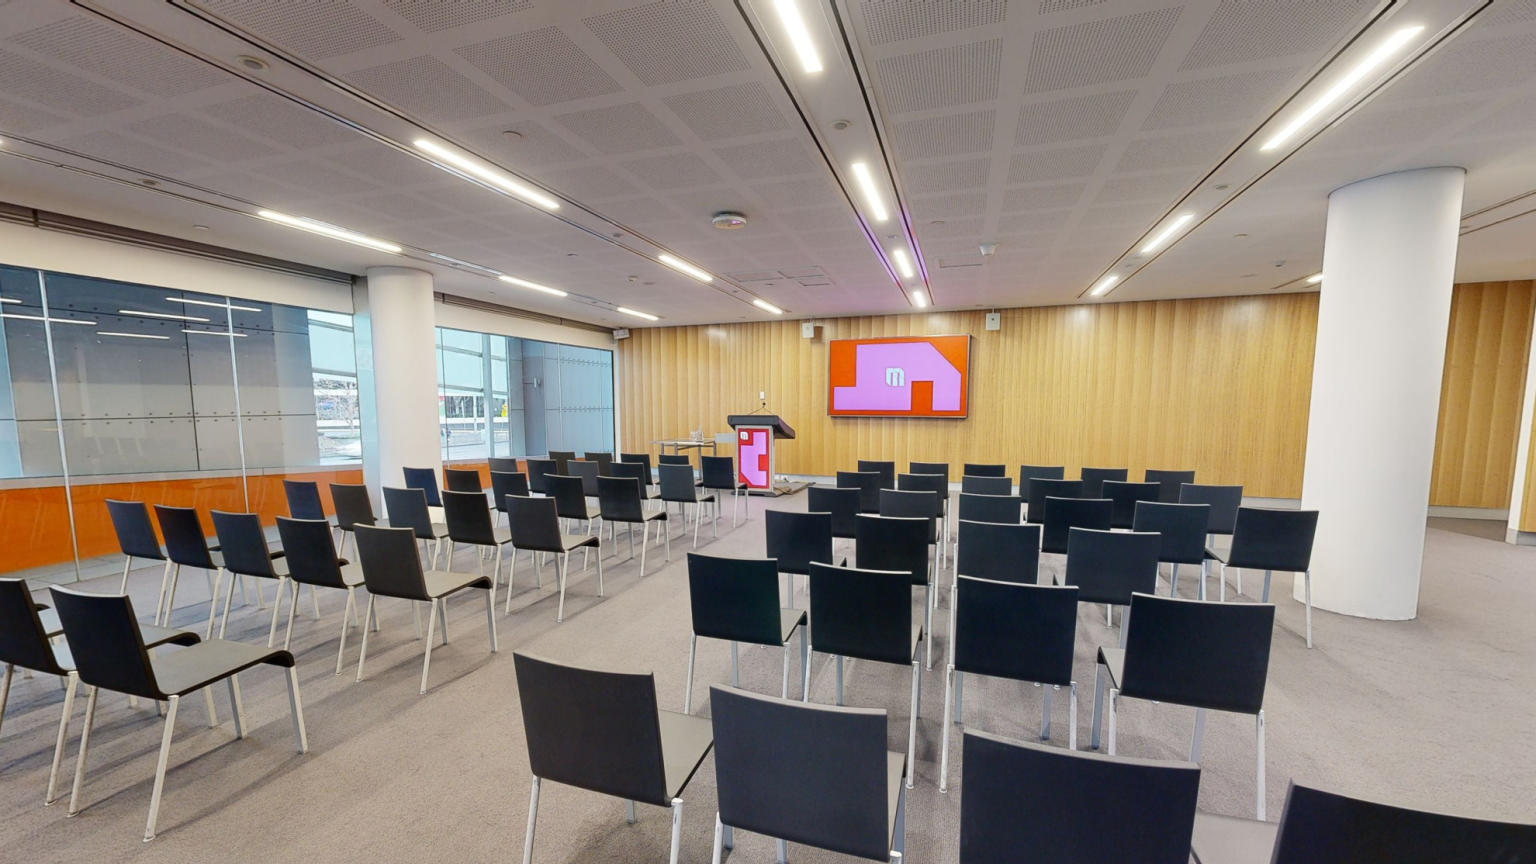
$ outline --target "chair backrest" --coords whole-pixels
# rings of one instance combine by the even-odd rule
[[[360,524],[355,530],[355,542],[365,584],[370,594],[416,600],[430,600],[425,583],[425,578],[413,531],[408,528],[382,527]]]
[[[765,517],[766,553],[768,557],[776,560],[778,572],[801,574],[807,574],[811,562],[833,564],[833,515],[828,512],[798,512],[774,510],[766,510]]]
[[[859,459],[857,463],[857,472],[875,472],[878,476],[878,484],[877,489],[896,489],[895,482],[896,469],[894,461],[870,460]]]
[[[774,646],[782,644],[777,564],[773,559],[744,559],[688,553],[689,592],[693,632],[700,636]]]
[[[1128,480],[1128,468],[1103,468],[1083,467],[1080,476],[1083,482],[1083,497],[1097,498],[1102,496],[1102,485],[1105,480],[1124,481]]]
[[[1042,525],[1042,552],[1058,554],[1068,554],[1068,539],[1071,528],[1082,528],[1107,531],[1111,528],[1112,502],[1106,499],[1059,498],[1051,497],[1044,501],[1044,519]]]
[[[510,496],[507,500],[509,506],[508,513],[511,541],[515,549],[551,552],[563,552],[557,499],[550,497],[537,498],[520,496]]]
[[[832,533],[834,538],[851,538],[855,537],[856,518],[861,509],[862,490],[858,488],[814,486],[807,489],[808,496],[807,509],[811,512],[826,512],[832,515]]]
[[[659,480],[659,496],[662,501],[691,503],[697,501],[697,495],[693,471],[690,465],[674,464],[663,464],[658,466]]]
[[[154,508],[161,535],[164,539],[167,558],[180,565],[197,567],[211,570],[215,568],[200,519],[195,509],[190,507],[178,507],[156,504]]]
[[[1438,864],[1450,861],[1473,862],[1524,862],[1536,860],[1536,824],[1506,823],[1416,810],[1352,798],[1291,783],[1288,791],[1272,859],[1275,864]]]
[[[912,598],[910,575],[904,571],[884,571],[849,568],[813,563],[810,568],[809,580],[811,644],[816,651],[849,657],[901,664],[911,663],[913,658],[912,627]]]
[[[1022,500],[1016,496],[1004,494],[978,494],[962,492],[958,497],[957,515],[960,520],[1006,524],[1019,524],[1020,520]]]
[[[219,544],[224,567],[231,573],[272,578],[277,578],[272,566],[271,554],[259,516],[253,513],[235,513],[215,510],[210,513]]]
[[[489,505],[482,491],[475,492],[447,490],[442,493],[444,504],[444,513],[449,538],[452,542],[494,547],[497,543]]]
[[[331,526],[324,520],[296,519],[278,516],[276,520],[288,573],[296,582],[335,588],[345,588]],[[392,491],[408,493],[420,501],[425,513],[424,497],[420,490],[397,490]],[[390,489],[385,489],[387,501]]]
[[[856,566],[867,570],[907,572],[910,576],[912,585],[926,585],[928,571],[930,538],[924,522],[931,524],[931,519],[896,517],[861,514],[856,518],[855,535]]]
[[[546,494],[555,500],[559,518],[572,518],[584,520],[588,519],[588,506],[582,478],[568,475],[550,474],[545,476]]]
[[[484,492],[478,469],[449,468],[445,467],[443,471],[445,490],[459,492]]]
[[[610,476],[635,479],[640,483],[640,487],[644,492],[651,483],[651,477],[646,467],[640,463],[620,462],[610,462],[606,470],[601,473]]]
[[[126,595],[99,595],[52,585],[50,593],[81,681],[88,685],[120,693],[158,700],[164,698],[156,682],[130,598]]]
[[[909,461],[909,473],[916,474],[938,475],[943,477],[947,486],[949,474],[949,464],[945,463]]]
[[[1145,501],[1137,503],[1132,526],[1132,531],[1158,533],[1161,537],[1159,559],[1162,563],[1202,564],[1205,558],[1206,530],[1209,519],[1209,505],[1197,504],[1176,504]]]
[[[430,468],[418,468],[402,467],[405,488],[420,488],[426,493],[428,505],[432,507],[441,507],[442,505],[439,488],[435,471]]]
[[[1060,480],[1064,479],[1065,466],[1053,466],[1021,465],[1019,477],[1019,496],[1027,500],[1032,481],[1037,480]]]
[[[566,470],[559,473],[580,478],[584,496],[594,498],[599,497],[598,484],[599,473],[597,463],[583,460],[570,459],[566,463]]]
[[[869,859],[888,860],[892,836],[889,805],[886,711],[880,710],[811,705],[713,685],[710,696],[720,820],[730,826],[796,843]]]
[[[1038,564],[1041,529],[1038,525],[990,523],[966,520],[962,517],[958,524],[957,535],[956,570],[957,574],[999,581],[1035,584],[1039,576]]]
[[[1138,593],[1132,598],[1121,692],[1126,696],[1201,708],[1255,714],[1262,709],[1270,654],[1275,607],[1271,604],[1206,602]]]
[[[691,456],[687,454],[667,454],[663,453],[658,455],[657,464],[662,465],[671,464],[692,466]]]
[[[326,517],[319,492],[318,483],[311,481],[303,481],[284,479],[283,485],[290,518],[299,519],[325,519]]]
[[[1064,583],[1078,587],[1081,601],[1128,606],[1134,593],[1152,593],[1156,590],[1161,540],[1160,534],[1111,531],[1074,527],[1069,532]]]
[[[515,458],[497,457],[488,457],[488,465],[489,471],[493,473],[501,472],[508,473],[518,473],[522,470],[518,464],[519,460]]]
[[[599,507],[603,521],[640,522],[644,521],[643,503],[640,491],[640,482],[633,478],[601,477],[598,480],[599,488]]]
[[[722,490],[734,490],[739,484],[733,456],[705,456],[701,454],[700,479],[700,485],[704,488]]]
[[[1319,513],[1315,510],[1289,510],[1245,507],[1239,509],[1226,566],[1252,569],[1302,572],[1309,569]]]
[[[879,504],[880,478],[878,472],[858,472],[836,471],[836,485],[840,488],[853,488],[859,490],[860,513],[877,513]]]
[[[410,527],[417,539],[436,540],[424,490],[412,488],[384,487],[382,491],[385,508],[391,527]]]
[[[26,581],[19,578],[0,578],[0,663],[11,664],[46,674],[64,674],[65,670],[59,667]]]
[[[897,475],[897,490],[904,491],[931,492],[935,497],[940,515],[946,510],[949,493],[948,479],[946,475],[934,473],[909,473]]]
[[[1028,492],[1019,496],[1027,503],[1026,521],[1033,523],[1044,523],[1045,498],[1082,498],[1082,482],[1078,480],[1068,480],[1036,478],[1028,484]]]
[[[164,560],[165,554],[161,548],[149,516],[148,508],[144,502],[106,499],[105,503],[121,550],[124,555],[145,559]]]
[[[513,655],[531,771],[537,777],[617,797],[669,807],[654,680],[651,674],[616,673],[562,665],[518,652]]]
[[[1241,505],[1243,494],[1243,486],[1221,486],[1190,484],[1183,484],[1180,488],[1179,503],[1190,504],[1210,504],[1210,521],[1206,533],[1231,535],[1235,528],[1237,513]]]
[[[600,476],[613,476],[609,469],[614,461],[612,452],[583,452],[582,457],[585,460],[595,462],[598,466]]]
[[[925,491],[909,491],[882,489],[880,493],[879,516],[914,518],[928,519],[927,536],[929,544],[937,542],[937,517],[941,514],[942,500],[938,493]]]
[[[953,663],[957,671],[1063,686],[1071,684],[1077,614],[1078,592],[1077,588],[993,581],[962,575],[957,579]]]
[[[530,492],[542,494],[547,494],[547,487],[545,479],[548,475],[557,473],[555,461],[546,459],[526,459]]]
[[[570,474],[568,463],[576,459],[576,453],[573,451],[555,451],[551,450],[548,454],[548,459],[554,462],[556,467],[556,473],[565,474]]]
[[[619,462],[625,463],[640,464],[644,466],[645,472],[645,482],[648,485],[654,482],[653,467],[654,467],[650,453],[620,453],[619,458]]]
[[[507,508],[505,502],[505,498],[510,495],[526,497],[530,494],[527,476],[523,473],[498,471],[492,470],[490,476],[495,509],[505,512]]]
[[[1002,464],[980,463],[964,463],[962,476],[995,477],[1006,477],[1006,465]]]
[[[338,526],[349,529],[357,525],[374,525],[377,521],[372,508],[372,503],[366,486],[362,484],[341,484],[331,483],[330,488]],[[430,505],[433,492],[427,491],[427,497]]]
[[[1144,477],[1145,482],[1159,483],[1160,491],[1158,501],[1165,503],[1178,503],[1180,498],[1181,485],[1194,483],[1196,474],[1195,470],[1180,470],[1146,469]]]
[[[979,494],[1001,496],[1013,496],[1013,485],[1011,479],[1005,476],[967,475],[961,477],[961,494]]]
[[[1110,480],[1102,483],[1102,497],[1112,501],[1111,525],[1115,528],[1132,528],[1137,503],[1143,501],[1159,501],[1160,487],[1156,483],[1117,481]]]
[[[1020,850],[1027,850],[1031,860],[1067,864],[1117,864],[1131,860],[1141,864],[1188,864],[1201,769],[1192,763],[1102,755],[1014,741],[984,733],[966,731],[963,742],[964,786],[962,790],[959,864],[986,864],[1019,860]]]

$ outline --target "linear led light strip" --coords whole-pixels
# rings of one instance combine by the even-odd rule
[[[867,163],[859,161],[851,164],[852,172],[859,185],[871,212],[873,219],[878,223],[883,223],[888,220],[889,214],[882,197]]]
[[[893,262],[902,278],[911,279],[915,274],[911,259],[908,256],[905,249],[901,248],[895,248],[891,254]]]
[[[134,333],[115,331],[96,331],[96,336],[107,336],[127,338],[157,340],[169,340],[169,336],[150,334]]]
[[[1090,296],[1097,297],[1102,296],[1106,293],[1120,281],[1120,276],[1116,274],[1110,274],[1101,279],[1090,291]]]
[[[18,313],[0,313],[0,318],[39,321],[44,321],[55,324],[68,324],[94,326],[99,322],[74,319],[51,317]]]
[[[1261,151],[1270,151],[1279,147],[1356,85],[1370,73],[1397,53],[1413,38],[1426,29],[1421,24],[1399,29],[1389,36],[1369,54],[1347,72],[1322,94],[1294,117],[1284,127],[1261,146]]]
[[[1305,279],[1307,284],[1318,284],[1322,282],[1324,277],[1324,273],[1318,273],[1310,276]]]
[[[654,322],[659,320],[658,316],[622,306],[618,306],[615,310],[621,313]]]
[[[260,312],[265,311],[258,307],[230,304],[187,298],[166,297],[166,301],[224,309],[228,309],[237,311]]]
[[[255,214],[261,218],[291,227],[361,246],[395,254],[403,253],[403,248],[399,245],[307,218],[295,217],[269,210],[262,209]]]
[[[708,283],[713,281],[713,277],[705,271],[668,253],[662,253],[658,255],[658,260],[665,265],[701,282]]]
[[[822,71],[823,65],[802,15],[795,0],[774,0],[774,7],[805,72],[813,75]]]
[[[775,315],[782,315],[784,310],[760,298],[753,298],[753,305],[765,311]]]
[[[546,286],[540,284],[503,274],[499,274],[498,278],[500,281],[559,297],[565,297],[569,294],[562,290]]]
[[[450,167],[550,211],[554,211],[560,208],[559,202],[547,195],[482,162],[475,160],[423,138],[414,140],[412,145]]]
[[[1149,255],[1161,248],[1185,226],[1194,219],[1194,213],[1184,213],[1176,218],[1161,231],[1149,240],[1140,250],[1141,255]]]

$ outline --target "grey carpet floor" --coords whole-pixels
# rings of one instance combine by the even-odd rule
[[[307,593],[293,634],[312,752],[295,754],[281,675],[262,667],[241,675],[250,735],[236,741],[224,692],[217,694],[221,725],[209,729],[201,698],[186,700],[171,756],[157,840],[141,843],[161,722],[151,708],[108,695],[100,701],[80,815],[66,820],[64,802],[45,808],[42,799],[62,694],[54,679],[17,680],[0,736],[0,861],[331,862],[518,860],[524,836],[530,780],[511,653],[516,649],[586,666],[654,672],[663,708],[681,707],[689,633],[684,539],[674,535],[670,565],[654,547],[643,579],[621,536],[606,558],[607,597],[597,598],[594,578],[572,573],[565,623],[556,626],[551,566],[535,591],[527,555],[520,557],[512,616],[498,615],[501,653],[489,654],[481,596],[456,598],[449,608],[451,644],[433,651],[431,690],[417,696],[421,650],[404,603],[380,600],[383,630],[372,636],[366,678],[353,684],[358,630],[350,636],[344,675],[333,676],[342,594],[321,592],[322,620],[310,618]],[[1302,607],[1289,599],[1289,576],[1276,576],[1278,615],[1267,697],[1269,813],[1277,819],[1290,778],[1351,794],[1494,818],[1529,819],[1536,808],[1536,625],[1536,550],[1498,543],[1499,526],[1431,519],[1418,620],[1378,623],[1316,612],[1314,651],[1301,642]],[[543,793],[535,859],[544,863],[665,861],[670,819],[662,809],[642,807],[637,825],[625,825],[623,802],[548,783]],[[947,596],[939,610],[935,669],[924,674],[913,792],[908,803],[907,861],[956,861],[963,783],[957,728],[949,794],[937,791]],[[1254,790],[1252,718],[1212,714],[1207,725],[1200,802],[1207,811],[1251,816]],[[1014,682],[974,680],[967,683],[967,720],[973,727],[1023,740],[1038,734],[1041,690]],[[1128,755],[1181,759],[1191,734],[1191,710],[1127,700],[1120,715],[1120,749]],[[847,671],[847,703],[888,709],[890,749],[905,749],[910,670],[850,661]],[[685,794],[682,861],[709,861],[716,793],[713,760],[707,760]],[[1080,686],[1079,746],[1087,747],[1096,646],[1116,640],[1099,607],[1084,607],[1079,618],[1076,676]],[[753,500],[750,519],[732,530],[729,513],[699,551],[727,555],[763,554],[763,500]],[[782,651],[742,647],[742,686],[757,692],[778,693]],[[729,646],[701,643],[694,709],[707,714],[707,684],[729,681]],[[196,576],[184,578],[174,622],[202,630],[207,590]],[[254,605],[235,609],[229,637],[262,643],[268,620]],[[738,832],[735,861],[772,861],[773,841]],[[130,590],[140,610],[152,607],[160,571],[135,570]],[[813,659],[813,701],[831,702],[834,681],[827,657]],[[1066,746],[1066,697],[1054,699],[1055,746]],[[84,705],[78,699],[63,782],[66,791]],[[836,861],[841,857],[792,845],[791,861]],[[801,510],[803,494],[766,505]],[[112,577],[86,582],[88,588],[115,589]],[[464,550],[454,568],[473,569],[474,557]]]

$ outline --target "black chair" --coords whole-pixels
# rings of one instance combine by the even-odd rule
[[[594,462],[598,465],[598,471],[600,476],[613,476],[610,468],[614,461],[613,452],[585,452],[581,455],[583,460]]]
[[[1031,584],[1038,582],[1041,527],[1037,525],[991,523],[963,520],[959,523],[955,573],[956,578],[962,575],[997,581]]]
[[[595,499],[599,498],[598,483],[599,472],[597,463],[583,460],[572,459],[565,462],[566,470],[558,472],[563,476],[572,476],[580,478],[582,482],[583,495],[588,498]]]
[[[1027,849],[1028,860],[1064,864],[1188,864],[1200,776],[1200,767],[1186,763],[1118,758],[1012,741],[979,732],[966,732],[963,745],[966,787],[962,790],[959,864],[988,864],[1021,859]]]
[[[646,501],[658,500],[659,493],[651,488],[652,484],[651,474],[644,464],[620,461],[610,463],[607,470],[600,473],[611,476],[636,479],[640,484],[642,499]]]
[[[1101,485],[1103,498],[1108,498],[1112,502],[1111,523],[1112,528],[1129,529],[1133,526],[1137,503],[1142,501],[1155,502],[1159,500],[1160,489],[1156,483],[1141,483],[1122,481],[1104,481]]]
[[[1237,591],[1241,595],[1241,569],[1263,570],[1265,575],[1261,601],[1268,604],[1272,571],[1303,573],[1306,612],[1305,635],[1307,647],[1312,648],[1311,621],[1310,560],[1317,527],[1318,510],[1288,510],[1244,507],[1239,509],[1229,551],[1225,556],[1212,552],[1213,557],[1220,563],[1221,600],[1225,600],[1226,568],[1239,568]]]
[[[926,474],[943,476],[947,484],[949,473],[949,463],[923,462],[909,461],[909,473],[914,474]]]
[[[1106,625],[1113,627],[1112,610],[1114,606],[1126,607],[1122,614],[1120,646],[1126,645],[1129,608],[1133,595],[1140,593],[1155,594],[1162,536],[1155,533],[1122,532],[1074,527],[1069,530],[1066,570],[1060,582],[1078,588],[1080,602],[1106,604]]]
[[[383,487],[382,492],[390,527],[410,527],[416,539],[421,541],[423,546],[423,558],[429,560],[428,569],[436,569],[443,540],[448,536],[447,524],[432,522],[425,493],[422,489]],[[430,553],[426,552],[428,543],[432,544]]]
[[[812,512],[823,512],[830,513],[832,518],[832,534],[834,538],[852,539],[855,537],[856,519],[861,510],[863,492],[861,488],[833,487],[813,485],[807,489],[807,511]]]
[[[299,519],[327,519],[319,492],[318,483],[311,481],[300,481],[285,479],[283,485],[290,518]]]
[[[766,510],[765,517],[766,555],[776,561],[778,572],[786,575],[788,602],[792,603],[795,596],[794,575],[809,575],[809,565],[813,562],[833,564],[833,518],[831,513],[814,511],[802,513],[774,510]]]
[[[939,526],[937,566],[942,567],[947,558],[947,549],[950,537],[949,498],[948,476],[931,472],[923,473],[897,474],[897,491],[931,492],[938,503],[939,510],[938,514]]]
[[[0,577],[0,662],[6,665],[0,687],[0,723],[3,723],[5,709],[17,666],[43,675],[64,678],[65,696],[45,796],[45,805],[54,802],[58,775],[79,679],[68,649],[51,641],[63,631],[54,612],[45,615],[34,599],[24,579]],[[164,644],[191,645],[201,640],[195,633],[143,625],[140,629],[147,649]],[[207,704],[212,707],[211,693]]]
[[[643,525],[640,564],[640,575],[644,576],[646,552],[649,542],[649,527],[653,522],[660,523],[659,530],[664,539],[666,560],[670,562],[670,532],[667,525],[668,515],[665,510],[646,512],[640,493],[640,481],[630,478],[600,477],[598,481],[600,496],[600,515],[605,524],[609,525],[611,532],[621,523],[629,524],[630,554],[633,558],[633,545],[632,526],[639,523]],[[616,535],[610,533],[610,540]]]
[[[203,570],[208,580],[210,609],[205,638],[212,635],[212,629],[217,610],[217,585],[222,579],[222,564],[208,544],[206,534],[196,510],[190,507],[175,507],[156,504],[154,509],[161,535],[164,539],[166,554],[171,564],[168,574],[169,584],[163,579],[154,622],[158,626],[167,626],[174,607],[174,598],[181,568],[187,566]]]
[[[694,534],[693,547],[697,549],[699,528],[704,510],[704,504],[713,504],[717,496],[712,492],[701,495],[695,483],[692,467],[675,464],[662,464],[658,469],[660,475],[659,496],[664,506],[674,503],[680,504],[680,515],[685,531],[687,519],[687,506],[691,504],[694,508]],[[718,523],[712,519],[712,536],[718,537]]]
[[[548,494],[545,478],[549,475],[558,473],[554,461],[545,459],[527,459],[529,489],[531,493],[542,495]]]
[[[809,705],[712,686],[711,701],[719,805],[712,856],[719,862],[725,849],[734,847],[734,828],[778,838],[780,862],[786,860],[785,843],[791,842],[875,860],[901,862],[904,850],[906,756],[886,750],[887,722],[886,711]]]
[[[512,495],[528,497],[531,491],[529,487],[527,475],[519,472],[508,472],[492,470],[490,475],[493,503],[494,508],[503,516],[507,516],[506,497]]]
[[[896,489],[896,470],[894,461],[867,460],[859,459],[855,469],[859,472],[872,472],[878,474],[878,484],[877,489]]]
[[[444,482],[443,486],[446,491],[459,492],[483,493],[483,487],[478,469],[465,469],[444,467],[443,472]]]
[[[1002,464],[980,463],[964,463],[962,476],[991,477],[1006,477],[1006,465]]]
[[[268,546],[265,532],[257,515],[253,513],[233,513],[215,510],[210,513],[219,543],[224,570],[231,574],[230,590],[226,594],[222,621],[219,627],[219,638],[224,639],[234,592],[234,577],[247,577],[270,580],[277,584],[267,642],[269,649],[273,644],[283,586],[288,575],[283,552],[273,553]],[[315,600],[316,616],[318,618],[318,601]]]
[[[951,609],[949,659],[947,667],[939,791],[947,791],[951,710],[956,724],[963,724],[963,680],[966,673],[1037,683],[1043,688],[1040,740],[1051,738],[1051,692],[1064,686],[1069,689],[1069,750],[1077,750],[1077,688],[1072,676],[1078,589],[978,579],[968,575],[959,577]]]
[[[838,567],[813,562],[809,579],[810,609],[810,651],[835,655],[837,705],[843,705],[843,661],[844,657],[912,666],[912,680],[907,757],[911,762],[914,754],[916,722],[920,715],[921,662],[918,649],[927,632],[921,623],[912,621],[910,574],[904,570],[889,571]],[[809,701],[811,673],[809,662],[804,670],[803,701]],[[913,779],[908,772],[906,787],[912,789]]]
[[[1145,469],[1144,481],[1159,484],[1159,496],[1157,500],[1162,503],[1180,503],[1181,487],[1185,484],[1194,484],[1196,475],[1195,470],[1175,470]]]
[[[999,496],[1013,496],[1014,491],[1011,479],[1005,476],[968,475],[968,474],[961,477],[961,494],[977,494]]]
[[[341,484],[331,483],[330,490],[336,513],[336,526],[342,537],[339,547],[341,553],[345,556],[347,540],[357,525],[373,526],[378,523],[372,507],[372,502],[366,486],[362,484]],[[426,490],[428,505],[432,506],[434,492]],[[439,494],[437,506],[441,507],[441,498]],[[407,486],[412,487],[408,481]]]
[[[171,564],[160,545],[149,517],[148,507],[141,501],[105,500],[118,543],[125,560],[119,593],[127,593],[128,577],[134,558],[165,561],[162,576],[162,593],[170,570]]]
[[[452,571],[454,553],[460,544],[474,547],[478,573],[483,576],[483,565],[487,550],[494,556],[494,565],[491,579],[493,587],[498,584],[503,558],[503,547],[512,541],[509,530],[496,528],[490,514],[490,508],[482,491],[466,492],[447,490],[442,493],[447,530],[447,551],[442,563],[444,571]],[[508,592],[513,587],[509,579]]]
[[[290,649],[299,585],[310,585],[312,590],[322,587],[345,591],[347,596],[343,611],[335,674],[341,675],[347,630],[356,623],[357,613],[356,587],[364,583],[361,567],[339,557],[328,525],[323,520],[306,520],[277,517],[277,526],[286,556],[287,577],[293,584],[289,615],[285,633],[284,650]],[[420,490],[396,490],[420,496]]]
[[[488,460],[488,468],[491,473],[519,473],[523,470],[519,465],[519,460],[515,458],[506,458],[490,457]]]
[[[1044,501],[1044,520],[1042,526],[1042,552],[1063,555],[1069,554],[1068,543],[1071,528],[1084,528],[1106,531],[1110,530],[1112,503],[1107,499],[1059,498],[1052,497]]]
[[[1075,499],[1087,497],[1082,494],[1082,481],[1038,478],[1029,482],[1027,493],[1021,492],[1020,498],[1025,501],[1025,522],[1043,524],[1045,513],[1045,501],[1046,497]]]
[[[1082,497],[1089,498],[1105,497],[1102,493],[1102,484],[1106,481],[1127,481],[1129,471],[1125,468],[1101,468],[1085,467],[1080,471],[1080,476],[1083,483]]]
[[[1201,568],[1197,599],[1206,600],[1206,582],[1211,558],[1205,543],[1209,514],[1209,505],[1177,504],[1154,502],[1138,502],[1132,526],[1132,531],[1159,533],[1161,540],[1158,561],[1172,566],[1170,596],[1177,596],[1178,569],[1181,564],[1192,564]]]
[[[541,781],[548,780],[627,800],[629,824],[636,822],[635,801],[672,809],[670,863],[677,864],[681,837],[683,792],[712,747],[713,738],[710,720],[657,709],[654,675],[609,672],[562,665],[517,652],[513,654],[531,772],[533,776],[523,864],[532,862]]]
[[[1258,819],[1265,819],[1264,698],[1275,607],[1268,604],[1224,604],[1138,594],[1132,599],[1130,615],[1137,627],[1129,629],[1124,648],[1100,647],[1098,652],[1091,746],[1099,749],[1103,691],[1108,686],[1108,754],[1116,754],[1116,714],[1118,697],[1124,696],[1196,708],[1194,731],[1190,747],[1190,761],[1199,764],[1206,710],[1219,710],[1256,716],[1256,807]]]
[[[716,504],[716,519],[719,518],[720,495],[725,492],[730,492],[733,497],[733,527],[738,524],[737,507],[743,497],[747,497],[747,513],[746,518],[750,521],[750,496],[746,495],[748,487],[740,481],[733,456],[701,456],[699,487],[715,492]]]
[[[226,640],[202,641],[169,653],[150,655],[128,596],[96,595],[53,586],[49,589],[81,681],[87,685],[87,702],[68,814],[77,815],[99,689],[104,689],[168,703],[144,836],[146,842],[154,838],[172,737],[180,700],[183,696],[225,681],[232,703],[237,737],[245,738],[246,726],[237,673],[261,664],[286,668],[289,699],[298,752],[308,752],[294,655],[284,650],[260,648]]]
[[[788,697],[791,637],[800,628],[802,672],[809,660],[807,639],[804,627],[807,619],[805,609],[780,607],[777,581],[778,567],[773,559],[743,559],[688,553],[689,592],[692,623],[683,714],[690,714],[697,644],[699,636],[731,642],[731,687],[740,687],[738,644],[743,642],[784,648],[781,697]]]
[[[880,477],[877,472],[857,472],[837,471],[835,480],[837,488],[853,488],[859,490],[859,512],[865,514],[878,514],[879,503]]]
[[[406,467],[402,469],[405,488],[422,489],[426,494],[428,506],[432,508],[442,508],[442,503],[435,470],[431,468],[414,468]]]
[[[505,612],[510,615],[512,597],[510,587],[515,571],[516,551],[529,551],[534,558],[536,585],[541,586],[541,581],[538,577],[538,553],[548,553],[556,557],[559,598],[557,609],[557,623],[563,622],[563,608],[569,568],[568,553],[578,548],[584,549],[583,570],[586,569],[585,550],[592,547],[598,550],[597,562],[598,596],[604,597],[601,543],[600,535],[592,534],[582,535],[565,533],[561,528],[556,498],[508,497],[511,542],[513,550]]]
[[[1291,782],[1279,824],[1201,813],[1196,813],[1192,849],[1199,864],[1258,861],[1280,864],[1439,864],[1450,861],[1477,862],[1522,862],[1536,859],[1536,824],[1508,823],[1416,810],[1353,798]]]
[[[1032,500],[1030,492],[1033,480],[1045,480],[1060,481],[1064,479],[1065,466],[1047,466],[1021,465],[1018,486],[1018,496],[1028,502]],[[1076,494],[1071,497],[1099,497]]]
[[[878,515],[883,516],[905,518],[920,518],[929,520],[928,529],[926,533],[928,545],[938,548],[941,544],[942,534],[939,528],[943,500],[937,492],[925,491],[894,490],[882,489],[880,493],[880,507]],[[936,550],[932,567],[937,568],[941,559]]]
[[[692,466],[691,456],[687,454],[667,454],[663,453],[658,455],[657,462],[658,466],[669,464]]]
[[[555,474],[550,474],[545,477],[547,497],[554,499],[558,518],[567,520],[567,526],[570,527],[570,520],[580,521],[586,525],[586,533],[590,536],[600,535],[600,531],[596,530],[596,521],[600,516],[600,509],[588,504],[583,481],[579,477]],[[583,571],[587,567],[585,551],[583,561]]]
[[[548,452],[548,459],[555,463],[556,473],[563,474],[570,474],[568,464],[570,462],[576,460],[576,453],[573,451],[554,451],[552,450]]]
[[[1243,486],[1221,486],[1190,484],[1185,484],[1180,487],[1179,503],[1190,504],[1206,504],[1210,506],[1210,521],[1206,534],[1231,536],[1235,528],[1237,513],[1242,504]]]
[[[644,465],[645,475],[645,482],[646,486],[655,485],[657,481],[653,470],[655,466],[649,453],[619,453],[619,462]]]
[[[957,519],[961,521],[988,522],[1015,525],[1020,524],[1022,500],[1016,496],[967,493],[962,493],[958,496]]]
[[[908,573],[912,586],[924,588],[923,602],[924,606],[923,631],[931,634],[931,618],[933,607],[933,571],[928,549],[932,528],[932,520],[919,517],[898,517],[861,514],[856,520],[855,541],[856,566],[871,571],[899,571]],[[925,666],[932,669],[931,637],[926,651]]]
[[[441,643],[447,645],[446,600],[450,595],[472,588],[486,591],[486,610],[491,653],[499,651],[494,615],[495,583],[480,574],[462,574],[438,570],[424,571],[416,551],[414,534],[409,528],[390,528],[359,525],[356,532],[357,547],[365,585],[370,595],[363,623],[363,635],[355,681],[362,681],[370,628],[378,630],[376,602],[379,597],[403,599],[417,603],[430,603],[424,647],[424,656],[419,693],[426,694],[435,623],[441,623]]]

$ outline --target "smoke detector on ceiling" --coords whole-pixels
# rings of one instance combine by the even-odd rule
[[[723,230],[734,230],[747,226],[747,217],[743,214],[733,211],[723,211],[712,215],[711,222],[715,228]]]
[[[237,62],[245,68],[252,71],[264,71],[268,69],[270,64],[265,59],[251,55],[240,55],[236,57]]]

